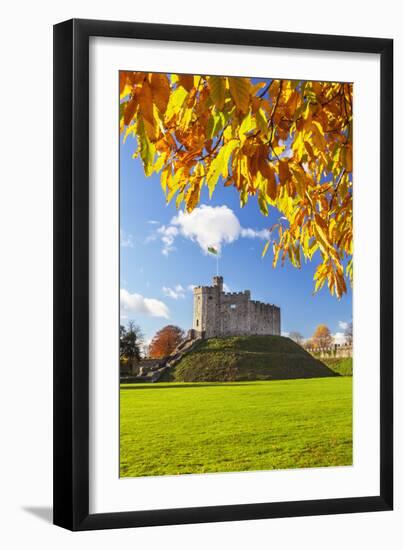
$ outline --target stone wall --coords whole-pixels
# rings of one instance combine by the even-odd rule
[[[353,349],[352,345],[337,345],[324,348],[309,348],[305,350],[312,354],[316,358],[320,359],[335,358],[348,358],[352,357],[353,353]]]
[[[220,336],[243,335],[266,335],[271,334],[280,335],[281,329],[280,308],[273,305],[251,300],[251,295],[249,289],[243,292],[227,293],[223,292],[223,277],[213,277],[213,286],[195,287],[194,292],[193,329],[197,335],[207,338]]]

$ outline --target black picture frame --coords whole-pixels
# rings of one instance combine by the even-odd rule
[[[393,506],[393,208],[393,39],[369,38],[234,29],[88,20],[70,20],[54,26],[54,524],[72,530],[84,530],[224,521],[391,510]],[[380,278],[380,494],[351,498],[231,505],[93,514],[89,512],[89,205],[89,39],[93,36],[251,46],[255,46],[380,54],[381,63],[380,184],[381,240]]]

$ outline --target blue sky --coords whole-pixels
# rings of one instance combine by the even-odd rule
[[[216,270],[216,258],[205,253],[205,243],[221,246],[220,273],[231,291],[251,290],[252,298],[281,306],[282,332],[299,331],[305,337],[310,337],[318,323],[326,323],[333,334],[342,332],[344,324],[352,319],[352,299],[351,290],[339,301],[324,288],[313,296],[313,275],[319,260],[319,254],[312,262],[304,264],[299,270],[286,263],[273,269],[271,246],[265,258],[261,257],[266,231],[280,216],[274,208],[266,218],[260,213],[256,198],[252,197],[244,208],[240,208],[238,192],[231,187],[224,188],[220,181],[210,201],[206,187],[201,195],[200,208],[189,217],[177,211],[174,202],[167,206],[157,175],[145,177],[140,159],[131,159],[136,143],[129,137],[125,144],[121,143],[120,179],[121,277],[121,322],[125,324],[132,319],[142,328],[147,341],[165,324],[175,324],[186,330],[192,325],[192,296],[191,285],[209,285]]]

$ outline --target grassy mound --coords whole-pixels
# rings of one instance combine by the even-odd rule
[[[180,361],[173,371],[168,374],[170,381],[191,382],[237,381],[258,380],[279,380],[305,378],[313,378],[337,376],[335,372],[318,360],[314,358],[300,346],[288,338],[277,336],[250,336],[246,337],[213,338],[203,341]]]
[[[342,376],[353,376],[353,365],[352,358],[330,358],[321,360],[332,370],[336,373]]]

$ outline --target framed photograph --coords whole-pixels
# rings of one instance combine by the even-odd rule
[[[82,530],[391,510],[393,505],[393,455],[392,160],[393,44],[392,39],[352,37],[73,19],[54,26],[54,524],[73,530]]]

